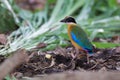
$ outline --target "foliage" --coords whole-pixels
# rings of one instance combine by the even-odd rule
[[[38,43],[45,43],[49,45],[43,50],[46,50],[53,49],[57,46],[67,46],[68,44],[67,40],[68,40],[67,32],[66,29],[66,25],[64,24],[59,23],[60,20],[66,16],[71,16],[69,15],[75,16],[76,20],[77,20],[78,24],[80,24],[82,28],[86,29],[85,30],[88,34],[90,38],[90,40],[92,40],[96,37],[110,37],[116,35],[120,35],[120,33],[118,33],[120,30],[120,17],[119,15],[120,11],[119,6],[115,0],[91,0],[57,0],[56,3],[52,9],[52,12],[51,9],[49,6],[51,6],[51,4],[46,4],[46,8],[42,11],[37,12],[33,13],[32,12],[21,9],[17,10],[13,7],[16,5],[12,5],[12,9],[14,10],[9,10],[9,7],[8,9],[13,15],[14,19],[16,23],[19,27],[19,29],[11,33],[9,37],[8,38],[8,43],[5,47],[0,50],[0,54],[4,55],[5,54],[10,53],[20,48],[24,48],[30,50],[30,49],[35,47]],[[48,1],[53,4],[56,1],[50,2],[50,0]],[[10,4],[7,4],[3,2],[3,4],[5,4],[11,6]],[[20,17],[19,18],[15,16],[16,14]],[[19,11],[17,13],[13,12],[15,11]],[[8,0],[4,0],[6,1]]]
[[[5,78],[5,80],[18,80],[14,77],[11,78],[8,74]]]
[[[15,23],[13,17],[9,11],[4,7],[1,6],[4,6],[0,4],[0,19],[1,17],[0,22],[0,33],[3,33],[17,29],[16,28]]]
[[[99,48],[111,48],[116,46],[120,46],[120,44],[111,43],[101,42],[94,42],[95,46],[97,46]]]

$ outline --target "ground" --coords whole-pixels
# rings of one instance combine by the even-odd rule
[[[113,48],[109,49],[96,49],[96,51],[94,55],[89,58],[89,62],[88,64],[86,56],[76,55],[78,56],[74,58],[71,54],[76,53],[75,48],[71,46],[72,47],[61,48],[61,47],[54,49],[56,50],[43,52],[38,53],[38,51],[30,51],[29,54],[31,55],[29,60],[26,62],[17,67],[12,73],[14,73],[15,76],[18,77],[26,76],[31,77],[36,75],[47,74],[62,72],[71,70],[74,71],[74,70],[81,71],[101,71],[99,70],[106,71],[120,71],[120,47]],[[2,61],[6,58],[4,56],[0,56],[0,62],[4,62]]]
[[[18,78],[26,76],[28,77],[32,77],[36,75],[41,75],[54,73],[58,73],[68,71],[78,71],[83,72],[90,71],[94,72],[95,71],[99,72],[100,71],[120,71],[120,47],[108,48],[104,49],[100,49],[96,48],[93,55],[89,57],[89,62],[87,57],[83,52],[79,51],[79,54],[77,54],[76,58],[75,55],[77,53],[75,48],[71,45],[71,46],[63,48],[62,47],[58,47],[54,50],[41,52],[35,48],[36,49],[31,49],[31,50],[26,52],[29,54],[29,58],[28,60],[17,67],[11,72],[11,74]],[[0,63],[1,63],[9,57],[1,56],[0,57]],[[42,47],[40,45],[36,48]],[[44,46],[42,43],[41,45]]]

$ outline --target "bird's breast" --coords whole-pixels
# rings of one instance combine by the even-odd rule
[[[83,49],[73,40],[71,35],[72,29],[72,28],[76,26],[73,25],[68,25],[68,35],[73,46],[81,50]]]

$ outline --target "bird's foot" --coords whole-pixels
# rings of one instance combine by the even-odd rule
[[[90,61],[89,54],[87,54],[87,64],[90,64]]]
[[[79,49],[75,48],[75,53],[72,53],[71,55],[74,60],[79,54]]]

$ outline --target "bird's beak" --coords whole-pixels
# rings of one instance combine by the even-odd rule
[[[61,19],[63,20],[60,20],[60,22],[65,22],[65,19]]]

